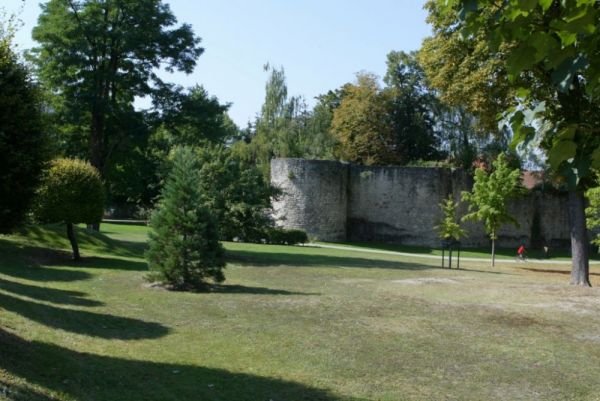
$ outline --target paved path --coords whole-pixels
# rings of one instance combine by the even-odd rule
[[[344,250],[349,251],[371,253],[401,256],[405,256],[417,258],[432,259],[440,259],[441,255],[433,255],[392,251],[382,250],[371,248],[367,248],[325,244],[315,243],[310,243],[304,246],[309,246],[321,248]],[[527,263],[542,264],[546,265],[550,264],[561,265],[571,265],[571,260],[552,260],[534,259],[530,258],[525,262],[518,261],[514,259],[505,259],[497,258],[495,262],[500,263],[527,264]],[[486,262],[490,262],[490,258],[461,257],[461,261]],[[600,261],[590,261],[590,264],[599,265]]]

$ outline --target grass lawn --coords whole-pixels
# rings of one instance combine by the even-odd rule
[[[600,400],[600,290],[568,287],[568,265],[501,264],[492,271],[486,263],[464,262],[461,270],[439,270],[438,261],[343,250],[226,243],[229,261],[226,285],[213,293],[170,292],[148,287],[144,279],[146,268],[143,258],[146,227],[104,224],[100,235],[79,231],[84,261],[74,265],[63,250],[69,247],[61,228],[30,228],[19,235],[0,237],[0,400],[95,400],[99,401],[174,400],[262,400],[266,401],[321,400]],[[592,267],[592,283],[600,286],[600,267]]]
[[[349,242],[341,244],[339,243],[317,242],[326,245],[342,245],[346,247],[367,248],[388,251],[440,256],[443,254],[441,249],[426,247],[405,245],[377,242]],[[570,249],[551,249],[549,257],[547,259],[542,250],[538,249],[527,249],[528,257],[534,259],[542,259],[570,261]],[[491,259],[491,246],[488,248],[461,248],[461,257],[480,258]],[[517,248],[496,248],[496,258],[501,259],[514,260],[517,252]],[[600,261],[600,254],[593,252],[590,256],[592,260]]]

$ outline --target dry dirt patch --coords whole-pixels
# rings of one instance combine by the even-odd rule
[[[404,279],[391,281],[394,283],[410,285],[435,284],[459,284],[459,280],[441,277],[425,277],[423,278]]]

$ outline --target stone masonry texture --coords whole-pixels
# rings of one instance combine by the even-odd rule
[[[461,192],[471,190],[472,178],[464,171],[456,169],[409,167],[367,167],[332,161],[293,159],[274,159],[271,163],[271,183],[282,190],[282,194],[274,203],[274,217],[278,226],[305,230],[312,239],[326,241],[373,241],[437,247],[440,241],[434,228],[441,219],[440,203],[449,195],[459,202]],[[526,196],[511,201],[511,210],[519,223],[518,227],[506,225],[499,231],[498,245],[504,247],[530,246],[533,240],[541,241],[553,248],[568,246],[569,240],[569,227],[566,194],[531,191]],[[464,246],[489,246],[489,240],[484,231],[482,222],[463,224],[469,234],[462,241]],[[466,213],[466,205],[460,204],[459,214]],[[537,229],[533,228],[535,219],[537,219]]]

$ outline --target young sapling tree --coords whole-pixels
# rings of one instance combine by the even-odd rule
[[[503,224],[511,223],[518,227],[518,222],[510,213],[508,209],[508,201],[518,196],[523,192],[520,183],[521,174],[519,169],[511,169],[505,157],[502,153],[493,164],[493,170],[490,174],[484,168],[478,168],[475,172],[473,188],[471,192],[462,192],[462,200],[468,202],[468,213],[463,217],[463,221],[482,221],[492,243],[492,253],[491,266],[495,267],[495,243],[498,237],[498,231]]]

